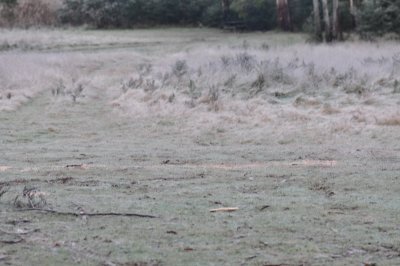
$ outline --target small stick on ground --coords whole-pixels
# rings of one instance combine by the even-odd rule
[[[4,186],[7,185],[7,186],[24,184],[33,183],[61,183],[63,184],[73,180],[73,178],[71,177],[60,177],[62,178],[48,179],[47,180],[35,178],[31,179],[18,179],[7,181],[0,182],[0,186]]]
[[[12,235],[16,235],[21,236],[19,235],[24,235],[32,233],[38,232],[41,230],[39,229],[30,230],[18,232],[11,232],[4,230],[0,229],[0,232],[5,234]]]
[[[0,185],[0,199],[7,191],[8,193],[9,188],[10,187],[6,186]]]
[[[222,207],[224,208],[211,209],[210,212],[231,212],[239,210],[239,208],[237,207]]]
[[[18,238],[20,239],[12,240],[0,240],[0,243],[7,244],[16,244],[21,242],[25,240],[22,238]]]
[[[1,230],[1,233],[7,235],[12,235],[12,237],[7,237],[3,238],[3,235],[0,239],[0,243],[7,244],[16,244],[21,242],[25,240],[20,234],[16,233],[8,232]]]
[[[50,214],[62,215],[69,216],[73,216],[77,217],[82,216],[89,216],[93,217],[98,216],[120,216],[131,217],[152,218],[158,218],[158,217],[151,215],[144,214],[130,213],[116,213],[112,212],[102,213],[101,212],[95,213],[86,213],[66,212],[59,211],[55,210],[45,209],[27,208],[29,209],[16,209],[16,211],[24,212],[25,211],[33,211],[41,213]]]

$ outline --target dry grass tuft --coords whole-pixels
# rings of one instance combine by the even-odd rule
[[[313,98],[308,98],[300,96],[296,98],[293,104],[294,106],[299,107],[316,107],[320,106],[321,102],[317,99]]]
[[[334,191],[333,190],[333,183],[330,182],[326,179],[320,179],[318,180],[312,181],[308,188],[312,191],[321,192],[325,194],[325,195],[329,197],[335,195]]]
[[[329,103],[325,103],[323,106],[322,111],[322,113],[326,115],[330,115],[337,114],[341,112],[340,109],[334,107],[330,104]]]
[[[383,118],[377,119],[377,124],[383,126],[400,126],[400,113],[396,113],[396,114],[391,115],[385,118]]]
[[[43,208],[47,206],[46,195],[46,193],[42,192],[36,188],[35,187],[31,187],[25,186],[22,192],[22,198],[24,199],[20,199],[20,195],[17,195],[14,200],[14,206],[18,208],[31,208],[38,209]]]
[[[10,187],[9,186],[1,185],[0,186],[0,198],[6,193],[8,192]]]

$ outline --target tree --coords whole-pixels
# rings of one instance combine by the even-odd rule
[[[330,0],[332,1],[325,0],[321,0],[322,6],[322,10],[323,28],[321,23],[320,4],[319,0],[313,0],[314,19],[315,35],[317,40],[323,40],[327,42],[331,42],[335,40],[341,39],[341,34],[339,16],[339,0]],[[329,4],[333,4],[330,8]]]
[[[15,8],[17,5],[17,0],[0,0],[0,26],[11,26],[14,24],[15,16]]]
[[[339,7],[339,3],[338,0],[332,0],[332,39],[336,40],[340,39],[340,32],[339,15],[338,11]]]
[[[358,17],[357,16],[358,25],[357,29],[362,37],[369,38],[375,35],[381,36],[387,33],[395,33],[400,35],[400,0],[365,0],[361,6]]]
[[[243,23],[245,28],[249,30],[269,30],[277,28],[276,9],[276,0],[233,0],[231,6],[231,17],[235,18],[235,17]]]
[[[329,12],[328,0],[322,0],[323,19],[324,23],[324,31],[325,35],[324,36],[324,40],[327,42],[331,42],[332,40],[331,21],[330,17]]]
[[[358,20],[357,22],[359,9],[360,8],[362,0],[349,0],[349,7],[350,13],[352,20],[352,24],[353,28],[356,28],[358,25]],[[375,0],[374,1],[375,3]]]
[[[322,30],[320,14],[320,5],[319,0],[313,0],[313,9],[314,21],[315,35],[317,40],[320,41],[322,40]]]
[[[305,24],[310,17],[312,13],[313,5],[313,0],[291,0],[289,1],[288,1],[290,17],[291,24],[294,31],[302,31],[304,26],[308,26]]]
[[[225,24],[227,22],[230,10],[231,0],[221,0],[222,16],[222,24]]]
[[[0,0],[0,5],[9,6],[15,6],[17,4],[17,0]]]
[[[281,29],[285,31],[290,31],[293,29],[291,21],[290,11],[289,9],[288,0],[276,0],[277,14],[278,24]]]

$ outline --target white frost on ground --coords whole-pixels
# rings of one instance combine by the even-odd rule
[[[0,53],[0,110],[14,110],[40,93],[50,90],[55,96],[55,102],[62,100],[84,101],[84,97],[102,97],[107,99],[119,114],[134,117],[180,117],[189,121],[189,125],[201,128],[206,125],[228,127],[238,125],[261,128],[273,124],[295,127],[296,123],[319,126],[333,132],[353,130],[358,131],[367,126],[386,125],[399,125],[400,65],[400,47],[394,42],[352,42],[329,45],[318,45],[299,43],[278,45],[274,40],[262,39],[262,35],[221,35],[214,32],[158,31],[117,32],[111,37],[105,32],[91,32],[85,36],[84,32],[40,30],[24,32],[4,31],[1,42],[15,48]],[[150,47],[122,48],[117,45],[136,45],[150,43],[157,45]],[[105,49],[100,52],[85,50],[95,44]],[[78,51],[67,50],[78,46]],[[57,53],[54,49],[66,50]],[[110,49],[114,45],[119,49]]]

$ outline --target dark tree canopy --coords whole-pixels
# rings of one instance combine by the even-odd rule
[[[11,5],[15,5],[17,2],[17,0],[0,0],[0,4],[9,5],[10,6]]]
[[[55,10],[48,7],[49,3],[42,0],[0,0],[0,26],[20,26],[24,27],[46,25],[58,25],[62,24],[76,26],[85,25],[92,28],[122,28],[149,27],[163,25],[221,27],[237,30],[266,30],[279,29],[285,31],[306,31],[312,33],[316,40],[324,40],[328,41],[341,39],[343,31],[359,33],[363,36],[372,36],[393,33],[400,35],[400,0],[62,0],[62,7]]]

